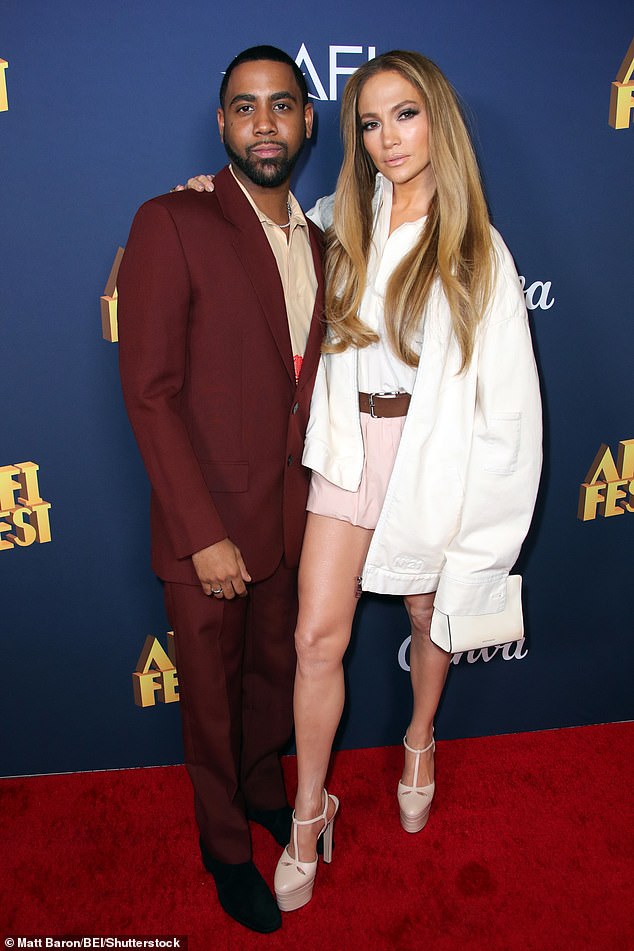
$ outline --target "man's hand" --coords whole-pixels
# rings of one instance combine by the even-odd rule
[[[252,581],[239,550],[228,537],[227,538],[219,542],[193,554],[192,558],[194,566],[204,592],[208,596],[212,595],[219,599],[224,597],[232,600],[235,596],[244,597],[248,594],[245,583]]]
[[[194,190],[201,192],[214,192],[214,186],[213,181],[215,176],[211,174],[201,174],[199,175],[188,179],[186,185],[179,184],[172,188],[171,191]]]

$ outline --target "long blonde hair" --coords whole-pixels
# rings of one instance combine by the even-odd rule
[[[385,319],[389,343],[397,356],[410,366],[418,365],[418,356],[412,346],[413,337],[420,326],[433,283],[439,277],[451,311],[453,330],[461,351],[461,370],[467,367],[472,356],[476,331],[490,297],[493,274],[493,254],[488,212],[475,156],[454,90],[435,64],[416,52],[394,51],[380,55],[359,68],[347,82],[342,98],[341,117],[344,157],[336,189],[333,226],[327,232],[326,278],[326,313],[329,330],[324,352],[340,352],[351,346],[362,348],[379,339],[360,319],[359,311],[366,284],[368,259],[373,227],[372,198],[374,192],[376,169],[363,144],[363,134],[358,112],[358,98],[367,79],[381,72],[398,72],[416,88],[423,100],[428,116],[430,161],[437,186],[420,239],[393,272],[385,294]]]

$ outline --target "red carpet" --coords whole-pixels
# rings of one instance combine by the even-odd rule
[[[314,900],[302,910],[284,916],[284,929],[266,937],[250,933],[226,917],[217,906],[213,884],[198,862],[189,783],[184,768],[174,767],[0,780],[2,826],[1,935],[187,935],[190,949],[292,948],[302,951],[354,951],[358,948],[511,951],[619,951],[634,948],[632,909],[632,763],[634,759],[634,724],[611,724],[603,726],[437,743],[437,795],[427,828],[415,836],[401,831],[394,795],[402,757],[398,747],[338,753],[328,787],[342,799],[333,864],[319,867]],[[271,883],[279,848],[263,829],[252,828],[256,862]],[[295,759],[286,762],[290,790],[294,787]]]

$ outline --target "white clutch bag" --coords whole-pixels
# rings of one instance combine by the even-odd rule
[[[521,594],[521,575],[508,576],[506,604],[504,611],[500,613],[471,616],[449,616],[434,608],[431,622],[430,635],[432,641],[446,652],[455,653],[479,649],[520,640],[524,634]]]

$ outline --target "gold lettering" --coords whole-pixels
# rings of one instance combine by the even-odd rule
[[[630,479],[634,478],[634,439],[620,440],[617,458],[617,466],[621,479]]]
[[[618,504],[617,500],[627,496],[627,492],[619,487],[628,485],[628,480],[619,480],[607,484],[605,500],[605,509],[604,513],[605,517],[609,517],[618,515],[625,514],[625,510],[622,505]]]
[[[145,673],[133,672],[133,687],[135,704],[141,707],[155,706],[156,700],[156,692],[163,690],[160,683],[156,680],[162,676],[160,671],[154,670]]]
[[[10,531],[13,525],[10,522],[0,521],[0,551],[13,549],[15,547],[11,541],[2,538],[2,535]],[[8,511],[0,511],[0,520],[12,514]]]
[[[11,518],[11,522],[0,522],[0,550],[12,549],[16,544],[20,547],[27,547],[35,542],[44,543],[51,541],[50,521],[48,512],[52,505],[40,498],[38,479],[39,466],[33,462],[26,462],[11,466],[0,467],[0,516]],[[5,540],[1,539],[3,532],[7,536]],[[9,532],[13,526],[15,534]],[[16,494],[19,490],[19,494],[16,502]]]
[[[37,472],[40,467],[32,461],[18,464],[17,468],[21,471],[18,477],[22,488],[23,496],[20,496],[18,500],[22,505],[31,505],[43,502],[40,496]]]
[[[154,706],[157,700],[164,703],[179,702],[178,685],[178,677],[174,657],[173,631],[167,633],[168,641],[168,654],[155,636],[147,635],[133,675],[133,686],[135,702],[140,707]]]
[[[114,343],[118,342],[117,303],[117,297],[102,296],[100,299],[102,327],[102,336],[106,341]]]
[[[20,471],[18,467],[9,465],[0,467],[0,510],[10,510],[16,507],[15,496],[15,492],[22,487],[20,482],[13,478],[13,476],[19,475]]]
[[[628,487],[630,501],[625,506],[628,512],[634,513],[634,480],[631,480]]]
[[[117,309],[118,293],[116,284],[121,261],[124,253],[124,249],[119,247],[117,251],[109,277],[104,290],[104,295],[100,298],[102,327],[102,336],[106,340],[115,344],[118,340],[118,326]]]
[[[46,502],[42,502],[32,506],[32,513],[35,518],[35,528],[37,541],[40,543],[46,543],[51,541],[50,523],[48,511],[51,507],[50,503]]]
[[[10,540],[20,547],[26,547],[36,542],[37,534],[36,530],[27,517],[32,513],[28,507],[16,509],[13,513],[13,525],[15,529],[15,534],[11,534],[7,536]]]
[[[598,514],[602,514],[605,506],[605,496],[601,493],[606,487],[606,483],[595,483],[591,484],[585,483],[581,485],[577,515],[577,518],[583,521],[592,520],[596,518]]]
[[[609,119],[609,125],[615,129],[624,129],[629,128],[631,121],[631,114],[634,107],[634,84],[631,80],[634,69],[634,37],[617,74],[616,81],[612,83],[611,88]]]
[[[162,678],[163,686],[158,697],[165,703],[179,702],[178,685],[178,678],[176,669],[173,669],[162,672]]]
[[[615,129],[627,129],[630,125],[630,118],[631,114],[634,109],[634,83],[622,84],[613,81],[611,88],[609,121],[609,125]]]
[[[161,672],[173,669],[174,665],[157,638],[149,634],[145,640],[144,645],[135,668],[136,672],[145,674],[152,668]]]
[[[608,446],[603,443],[600,447],[585,478],[585,483],[592,484],[600,481],[609,482],[618,480],[620,476],[616,466],[611,452]]]
[[[6,71],[9,64],[4,59],[0,59],[0,112],[9,110],[6,78]]]

